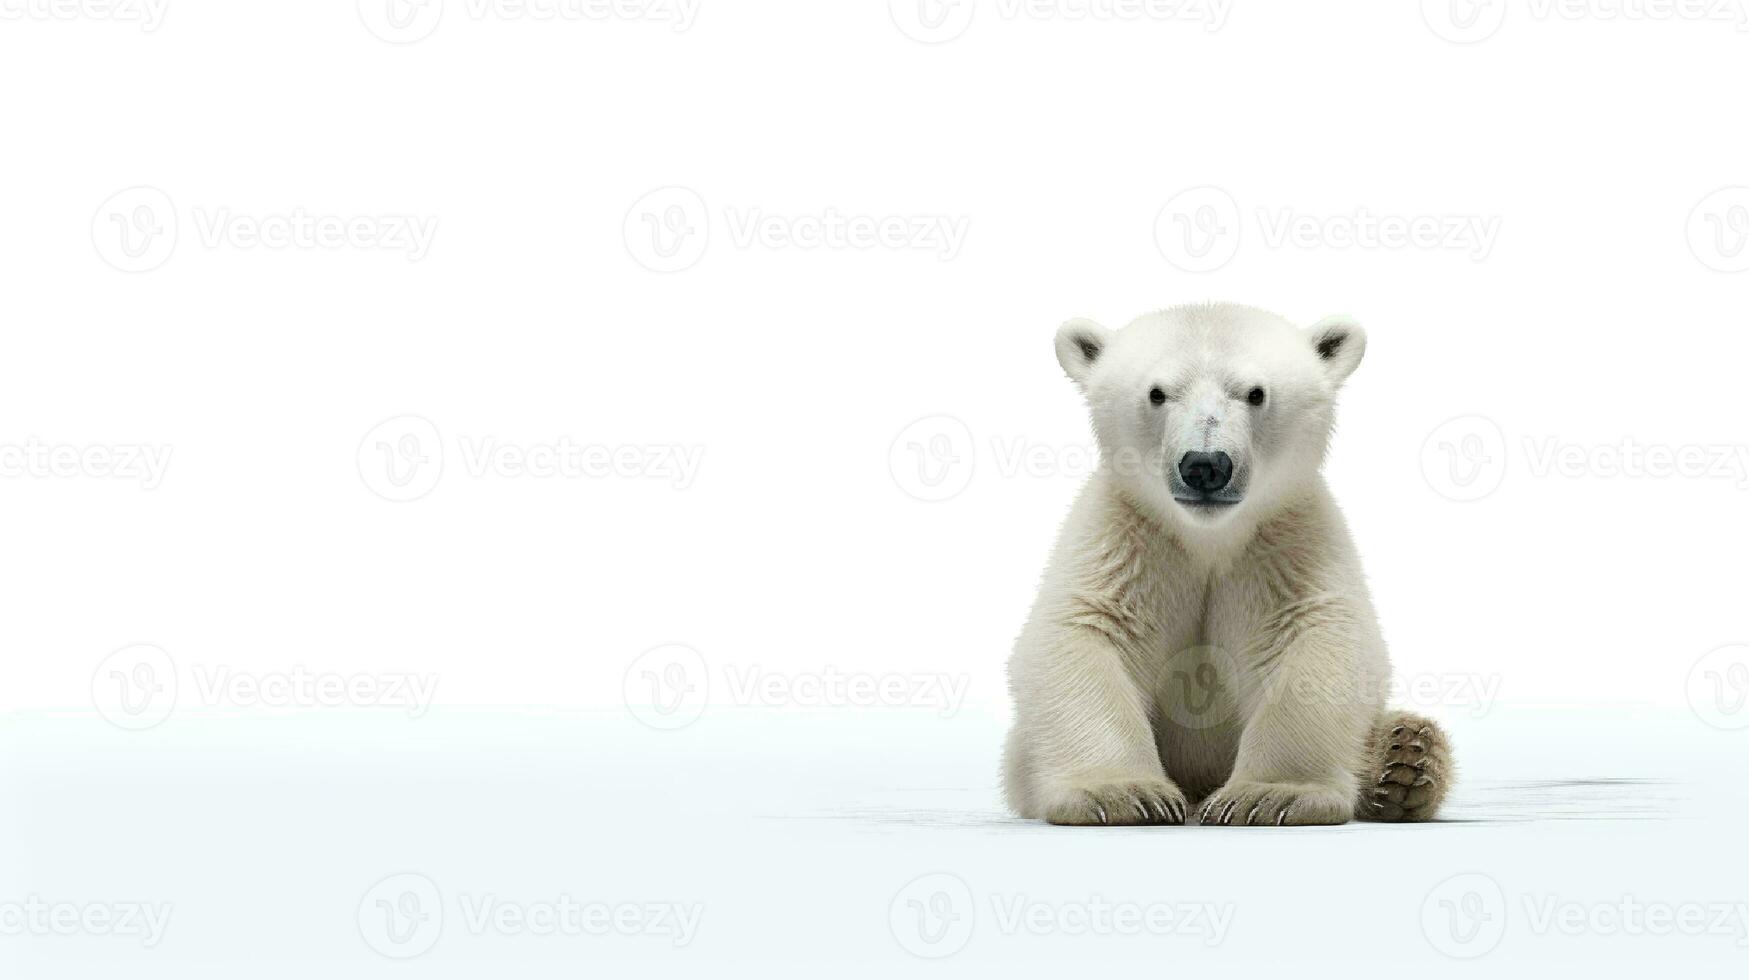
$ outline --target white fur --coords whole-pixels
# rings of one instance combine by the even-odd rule
[[[1206,820],[1235,823],[1338,823],[1367,808],[1387,743],[1402,754],[1402,721],[1382,713],[1389,663],[1355,549],[1319,470],[1332,431],[1336,392],[1364,356],[1365,333],[1349,319],[1331,318],[1303,331],[1269,312],[1231,305],[1174,308],[1138,319],[1119,332],[1080,319],[1063,325],[1055,342],[1060,363],[1086,396],[1103,459],[1066,521],[1009,668],[1016,715],[1005,759],[1005,795],[1017,814],[1059,823],[1179,823],[1200,799]],[[1242,499],[1230,506],[1189,505],[1176,466],[1185,452],[1227,452]],[[1417,764],[1392,799],[1435,804],[1444,790]],[[1420,718],[1407,720],[1431,744],[1439,738]],[[1247,401],[1253,388],[1265,391],[1262,406]],[[1149,399],[1156,386],[1168,397],[1162,406]]]

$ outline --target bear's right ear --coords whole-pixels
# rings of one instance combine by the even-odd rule
[[[1057,332],[1055,342],[1056,356],[1063,369],[1076,384],[1084,387],[1088,376],[1095,362],[1107,349],[1113,337],[1113,332],[1091,320],[1078,318],[1064,323]]]

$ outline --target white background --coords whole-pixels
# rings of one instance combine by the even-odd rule
[[[437,884],[443,928],[403,975],[464,976],[510,959],[524,975],[576,976],[590,970],[890,973],[946,952],[943,969],[1261,968],[1288,949],[1333,971],[1461,970],[1439,903],[1452,890],[1507,928],[1455,949],[1482,962],[1601,960],[1592,975],[1668,961],[1741,962],[1748,934],[1646,936],[1594,923],[1569,934],[1530,921],[1538,902],[1747,903],[1736,855],[1749,671],[1742,620],[1749,269],[1749,38],[1740,4],[1706,6],[1266,3],[1147,5],[878,2],[564,8],[431,0],[396,29],[386,0],[289,4],[0,1],[6,159],[0,205],[5,324],[0,350],[0,838],[0,958],[16,976],[206,976],[379,974],[412,948],[371,933],[375,882],[409,872]],[[1344,311],[1368,326],[1368,358],[1348,384],[1328,472],[1366,561],[1399,674],[1434,686],[1414,703],[1452,727],[1466,778],[1443,825],[1256,835],[1200,828],[1079,832],[1013,822],[996,798],[1005,657],[1091,448],[1083,409],[1050,352],[1055,325],[1078,314],[1116,326],[1152,308],[1209,298],[1251,302],[1304,322]],[[514,936],[469,930],[462,899],[536,904],[562,895],[610,904],[699,903],[703,925],[683,947],[653,935]],[[1000,927],[992,902],[1084,903],[1105,901],[1229,906],[1226,937],[1076,935]],[[31,898],[82,907],[165,902],[175,910],[162,941],[6,926]],[[249,687],[297,673],[387,685],[418,674],[436,693],[418,710],[360,695],[263,705]],[[537,457],[554,444],[630,453],[617,472],[534,475],[473,460],[483,440]],[[924,882],[972,931],[934,944],[907,932],[910,880],[936,872],[967,882],[965,895]],[[823,220],[896,221],[897,241],[799,244]],[[353,229],[349,239],[259,243],[249,229],[309,217]],[[1432,242],[1353,240],[1349,229],[1380,220],[1439,229]],[[141,447],[170,462],[152,479],[110,465]],[[416,255],[395,238],[407,219],[432,232]]]

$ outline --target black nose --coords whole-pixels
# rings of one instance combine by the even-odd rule
[[[1231,478],[1233,466],[1231,457],[1224,452],[1192,452],[1184,454],[1179,463],[1179,474],[1189,488],[1204,493],[1212,493],[1226,487]]]

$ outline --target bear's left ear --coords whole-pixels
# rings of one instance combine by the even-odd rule
[[[1335,386],[1340,386],[1361,362],[1366,346],[1366,333],[1353,318],[1343,315],[1326,317],[1305,331],[1313,350]]]
[[[1076,384],[1085,388],[1087,379],[1095,363],[1108,346],[1113,336],[1112,332],[1094,321],[1078,317],[1062,324],[1055,337],[1055,349],[1058,360],[1065,372]]]

